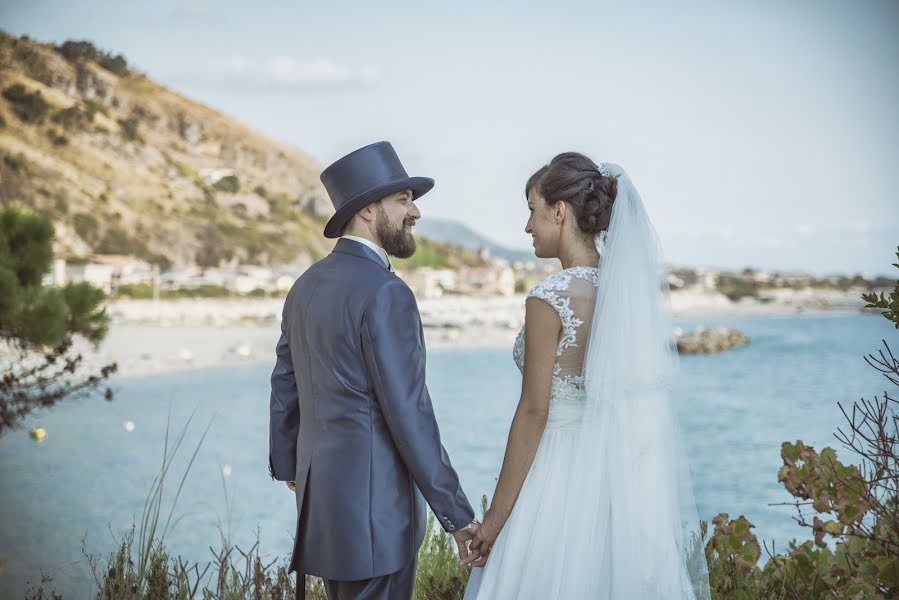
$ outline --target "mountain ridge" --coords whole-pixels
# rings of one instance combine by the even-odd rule
[[[535,257],[532,251],[513,249],[498,243],[464,223],[450,219],[438,217],[424,217],[417,223],[416,229],[426,236],[434,240],[452,243],[474,251],[486,249],[492,257],[501,258],[513,263],[519,261],[523,262],[540,260]]]

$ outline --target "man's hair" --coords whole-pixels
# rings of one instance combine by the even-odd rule
[[[349,227],[353,220],[355,219],[356,215],[354,215],[348,219],[338,232],[338,236],[342,236],[345,235],[346,231]],[[365,206],[376,205],[381,206],[381,199],[373,202]]]

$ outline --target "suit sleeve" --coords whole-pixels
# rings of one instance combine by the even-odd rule
[[[367,305],[362,318],[362,340],[363,354],[376,397],[393,440],[412,478],[445,530],[451,532],[466,526],[474,519],[474,513],[461,487],[459,479],[442,444],[430,397],[425,382],[425,354],[420,317],[412,291],[400,279],[393,279],[379,289]]]
[[[287,331],[286,319],[282,318],[280,337],[276,346],[276,361],[271,377],[270,414],[270,440],[269,473],[273,480],[290,481],[295,480],[296,462],[296,454],[300,421],[299,400]],[[289,304],[285,303],[285,315]]]

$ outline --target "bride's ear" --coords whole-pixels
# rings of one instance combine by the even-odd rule
[[[556,224],[560,224],[564,221],[567,210],[566,202],[562,201],[558,201],[553,207],[554,215],[554,219]]]

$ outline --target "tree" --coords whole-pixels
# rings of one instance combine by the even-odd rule
[[[86,373],[82,355],[73,350],[74,336],[80,336],[97,346],[108,333],[108,317],[102,305],[104,293],[86,283],[67,284],[63,287],[43,285],[43,275],[49,271],[53,257],[52,244],[54,233],[52,224],[46,219],[19,207],[10,206],[0,210],[0,378],[0,435],[21,424],[23,418],[38,408],[47,408],[66,398],[90,395],[97,392],[102,384],[118,368],[115,363],[102,366],[96,373]],[[112,391],[107,387],[103,393],[107,400],[112,400]]]

